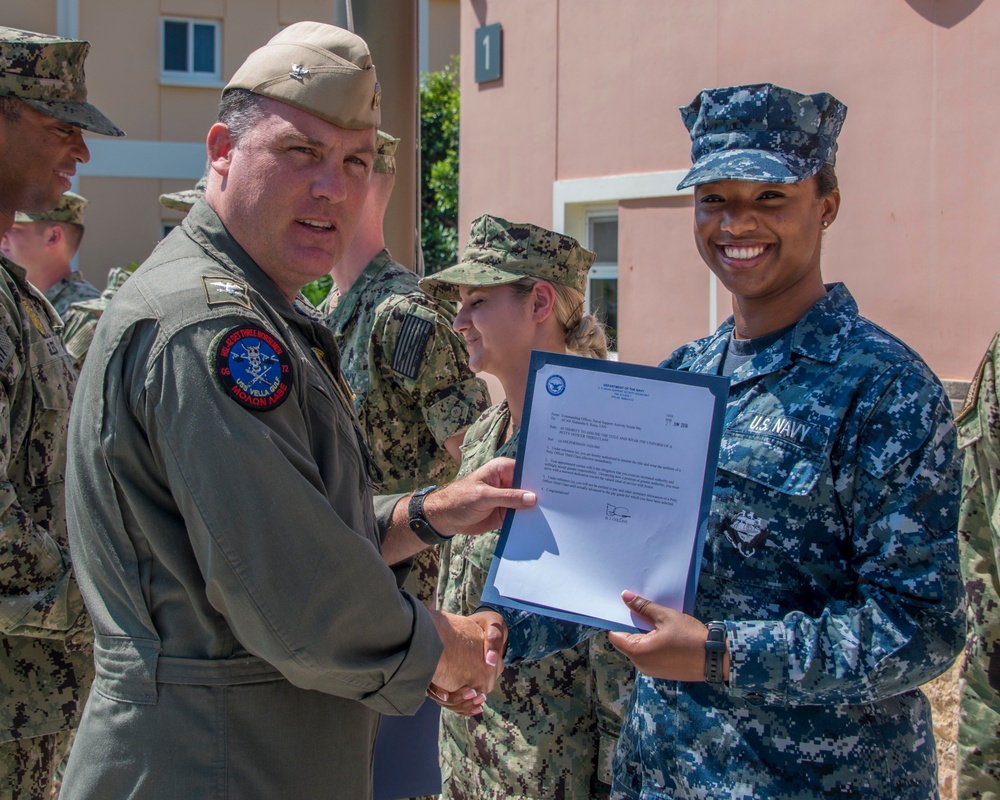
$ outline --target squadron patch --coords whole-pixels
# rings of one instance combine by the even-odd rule
[[[416,378],[422,361],[425,349],[433,329],[433,325],[431,321],[410,313],[406,315],[400,329],[391,364],[392,369],[410,379]]]
[[[258,327],[248,325],[235,327],[217,336],[210,348],[209,358],[218,383],[235,400],[246,408],[259,411],[267,411],[275,409],[287,399],[291,390],[291,359],[282,343],[269,332]]]

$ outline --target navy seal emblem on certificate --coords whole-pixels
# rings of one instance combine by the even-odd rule
[[[211,353],[216,378],[224,390],[236,401],[247,408],[260,411],[267,411],[276,408],[286,400],[291,391],[291,360],[284,346],[274,335],[259,327],[248,325],[235,327],[219,335],[212,344]]]

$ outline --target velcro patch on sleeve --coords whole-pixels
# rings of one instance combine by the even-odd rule
[[[265,329],[251,325],[235,327],[221,333],[213,340],[209,353],[210,367],[219,385],[234,400],[248,409],[259,411],[270,411],[281,405],[291,393],[292,379],[291,359],[285,347],[275,336]]]
[[[14,353],[14,346],[12,341],[4,328],[0,328],[0,370],[6,369]]]
[[[393,354],[391,368],[411,380],[417,377],[427,344],[433,331],[433,322],[409,312],[405,317],[400,329]]]
[[[228,276],[204,276],[202,279],[206,294],[206,298],[208,306],[225,305],[237,305],[248,309],[252,308],[249,296],[249,286],[245,282],[234,279]]]

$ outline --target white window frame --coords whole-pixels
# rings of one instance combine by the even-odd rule
[[[160,81],[162,85],[188,86],[210,88],[223,88],[222,73],[222,20],[163,16],[160,25]],[[166,26],[167,22],[182,23],[188,25],[188,70],[167,70],[164,66],[166,51]],[[194,56],[194,25],[206,25],[214,28],[214,47],[215,67],[213,72],[195,72],[193,68]]]
[[[553,181],[553,230],[572,236],[583,242],[587,236],[586,211],[611,204],[616,208],[622,200],[662,198],[693,195],[693,188],[677,189],[677,185],[689,171],[685,168],[680,170],[616,175]],[[717,298],[719,286],[718,279],[708,270],[709,294],[706,334],[714,332],[718,326]]]
[[[580,240],[584,247],[593,250],[592,241],[592,223],[596,221],[614,220],[617,224],[619,218],[618,205],[602,205],[588,206],[584,210],[583,234]],[[619,275],[619,264],[616,252],[615,262],[596,261],[589,270],[585,298],[585,306],[589,314],[593,313],[591,283],[595,280],[617,280]],[[617,340],[614,344],[615,350],[609,350],[609,357],[617,361]]]

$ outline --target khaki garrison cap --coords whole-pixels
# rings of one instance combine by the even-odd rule
[[[223,91],[242,89],[289,104],[340,127],[356,130],[377,128],[380,123],[380,88],[367,44],[359,37],[341,28],[319,22],[300,22],[290,25],[275,36],[264,46],[250,54]]]
[[[84,225],[84,210],[89,201],[85,198],[71,191],[67,191],[62,195],[58,206],[53,210],[37,213],[16,212],[14,222],[19,223],[27,223],[47,221],[53,221]]]
[[[442,299],[455,300],[459,297],[458,286],[486,286],[511,284],[527,276],[565,285],[585,293],[588,272],[595,259],[595,254],[581,246],[575,239],[529,223],[512,223],[498,217],[484,215],[473,221],[469,238],[461,263],[420,280],[419,287],[432,296]]]
[[[18,98],[40,112],[88,131],[113,136],[125,136],[124,132],[116,126],[101,112],[87,101],[84,70],[84,61],[90,47],[88,42],[51,36],[0,26],[0,96]]]
[[[374,161],[373,168],[373,173],[390,174],[396,174],[396,168],[395,153],[400,140],[383,131],[379,130],[377,134],[376,156]]]

